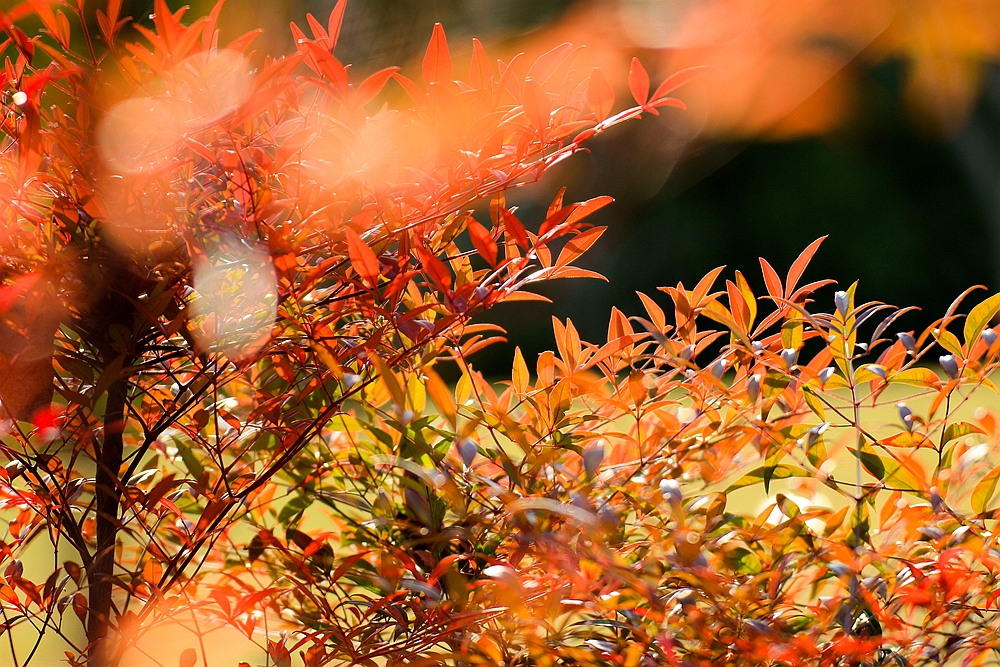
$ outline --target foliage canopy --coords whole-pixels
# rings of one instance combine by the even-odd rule
[[[990,383],[1000,350],[990,322],[1000,309],[1000,294],[959,315],[962,298],[925,332],[887,333],[904,310],[855,300],[856,285],[836,293],[830,313],[814,309],[811,297],[832,281],[800,283],[820,240],[808,247],[783,279],[761,259],[766,296],[757,296],[739,271],[716,292],[721,267],[692,287],[665,287],[674,319],[649,295],[642,318],[612,312],[606,343],[583,343],[571,322],[554,322],[557,347],[530,366],[518,352],[508,383],[488,383],[468,360],[498,332],[469,318],[500,301],[531,297],[523,287],[544,279],[593,276],[572,264],[601,234],[584,220],[609,198],[569,204],[561,191],[536,227],[521,220],[504,195],[580,149],[583,141],[623,121],[681,103],[668,96],[698,72],[675,73],[654,90],[637,59],[627,80],[637,105],[614,115],[614,93],[601,73],[575,71],[572,45],[560,45],[530,64],[491,62],[476,41],[468,81],[456,81],[444,31],[436,25],[422,67],[422,87],[393,67],[356,82],[333,54],[345,8],[340,1],[325,26],[309,16],[310,38],[295,26],[296,54],[251,65],[251,35],[221,48],[215,31],[220,8],[187,26],[159,0],[152,28],[135,24],[140,40],[118,38],[129,23],[114,0],[96,14],[97,35],[90,35],[83,4],[31,1],[0,17],[15,56],[4,67],[0,317],[0,398],[5,412],[0,489],[6,531],[0,545],[2,634],[32,632],[37,641],[10,648],[18,666],[30,663],[44,634],[60,635],[72,665],[123,665],[149,628],[186,613],[206,628],[229,625],[260,646],[270,664],[696,665],[736,662],[765,665],[983,663],[996,649],[997,552],[993,500],[1000,476],[997,420],[986,410],[962,416],[973,390]],[[918,388],[879,429],[867,415],[896,391],[894,385]],[[777,495],[761,513],[744,511],[747,486]],[[31,550],[45,542],[54,564],[39,577]],[[46,28],[30,38],[17,23],[33,11]],[[455,363],[461,379],[450,388],[434,368]],[[192,647],[166,659],[191,667],[200,657]],[[936,350],[944,376],[922,365]],[[854,476],[838,472],[844,456],[857,462]],[[391,80],[406,97],[389,103]],[[788,480],[813,499],[794,499]]]

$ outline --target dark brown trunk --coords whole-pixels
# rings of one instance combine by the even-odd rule
[[[123,377],[112,383],[108,391],[107,405],[104,416],[104,435],[99,454],[95,481],[97,549],[88,574],[89,596],[88,627],[89,656],[92,665],[100,667],[110,663],[107,641],[111,621],[115,549],[119,527],[119,514],[121,487],[119,476],[123,460],[123,432],[125,424],[125,408],[127,397],[127,382]]]

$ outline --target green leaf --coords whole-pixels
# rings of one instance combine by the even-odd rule
[[[1000,309],[1000,292],[988,298],[973,308],[966,319],[964,327],[964,336],[967,348],[971,350],[972,347],[985,328]]]
[[[305,496],[299,495],[288,501],[282,508],[278,515],[278,523],[283,525],[288,523],[292,519],[302,514],[312,503],[312,499]]]
[[[766,495],[769,492],[770,483],[774,476],[774,472],[782,458],[785,456],[785,451],[779,445],[772,445],[771,449],[768,453],[766,457],[763,476],[763,481]]]
[[[200,461],[188,445],[178,438],[174,437],[173,440],[176,447],[181,458],[184,463],[187,470],[194,479],[200,478],[204,471],[204,467]]]
[[[985,512],[996,491],[998,483],[1000,480],[1000,466],[997,466],[986,475],[976,486],[972,493],[971,502],[972,507],[977,513],[981,513]]]
[[[786,375],[771,371],[767,373],[763,381],[763,397],[770,398],[781,393],[787,387],[790,382],[790,378]]]
[[[944,433],[943,442],[946,443],[958,438],[973,434],[984,434],[983,430],[977,426],[965,421],[949,424]]]
[[[860,459],[863,466],[872,476],[881,481],[885,476],[885,467],[884,463],[871,446],[862,438],[859,448],[851,451]]]
[[[859,503],[851,514],[851,529],[847,541],[847,545],[852,548],[856,548],[862,543],[870,542],[870,517],[867,506],[863,503]]]
[[[727,494],[735,490],[759,484],[763,482],[767,467],[763,466],[753,470],[742,477],[728,487],[725,492]],[[795,477],[812,477],[812,474],[801,468],[784,464],[774,465],[770,471],[769,479],[785,479]]]
[[[315,493],[318,498],[331,506],[342,505],[347,505],[361,510],[369,514],[373,512],[371,504],[362,496],[355,494],[334,492],[316,491]]]

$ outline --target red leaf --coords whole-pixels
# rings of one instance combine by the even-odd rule
[[[473,39],[473,52],[472,61],[470,67],[470,84],[473,88],[482,90],[487,86],[492,76],[492,69],[485,51],[482,45],[478,39]]]
[[[679,88],[698,76],[708,68],[705,66],[699,66],[684,69],[673,74],[666,78],[655,91],[652,97],[653,102],[661,100],[675,90]]]
[[[538,234],[540,238],[543,237],[553,230],[566,222],[569,218],[580,206],[579,203],[562,208],[551,214],[545,219],[540,227]]]
[[[526,78],[532,79],[540,83],[544,84],[563,61],[573,47],[571,43],[565,42],[538,57],[529,69],[527,73]]]
[[[452,80],[452,64],[444,30],[442,24],[436,23],[422,65],[422,72],[425,86],[435,83],[441,83]]]
[[[451,283],[452,277],[450,272],[443,262],[437,257],[422,247],[418,245],[415,249],[424,269],[425,274],[443,291],[447,294],[450,293]]]
[[[613,109],[614,101],[614,91],[603,74],[598,68],[594,68],[590,76],[587,91],[587,101],[590,108],[600,122],[608,117]]]
[[[363,106],[375,98],[381,91],[392,76],[400,68],[396,67],[388,67],[373,74],[364,80],[358,87],[355,100],[358,107]]]
[[[563,186],[558,192],[547,209],[546,216],[548,218],[552,216],[563,208],[563,202],[567,187]]]
[[[425,106],[428,101],[426,93],[415,83],[410,79],[396,72],[392,76],[400,85],[418,107]]]
[[[828,236],[824,235],[813,242],[803,251],[791,266],[787,275],[785,289],[785,296],[788,297],[795,289],[798,282],[815,253],[821,244]]]
[[[470,237],[474,245],[479,253],[491,266],[495,267],[497,262],[498,246],[490,233],[483,225],[476,221],[469,219],[468,228]]]
[[[535,81],[530,79],[526,79],[523,98],[522,102],[525,113],[532,126],[538,130],[545,130],[549,124],[551,108],[551,103],[547,95]]]
[[[640,106],[645,106],[648,99],[650,84],[648,73],[637,58],[633,58],[630,68],[628,78],[629,87],[633,97]]]
[[[514,241],[518,245],[525,249],[528,249],[528,239],[525,227],[517,217],[511,212],[505,209],[502,213],[504,227],[507,233]]]
[[[307,13],[306,19],[309,24],[315,40],[323,43],[328,49],[330,48],[327,30],[315,19],[311,13]]]
[[[596,242],[606,229],[606,227],[595,227],[576,236],[566,243],[555,262],[556,266],[564,266],[569,264],[585,252]]]
[[[380,274],[378,258],[369,247],[353,229],[345,228],[345,234],[347,239],[350,262],[355,271],[370,285],[374,286]]]
[[[347,0],[339,0],[330,14],[328,25],[328,32],[331,51],[335,49],[342,26]]]
[[[567,218],[567,222],[572,223],[579,221],[610,204],[614,202],[613,197],[607,196],[599,196],[583,202],[576,206],[571,215]]]

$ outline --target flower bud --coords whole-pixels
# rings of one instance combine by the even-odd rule
[[[991,348],[998,337],[996,333],[993,329],[985,329],[981,335],[988,348]]]
[[[763,344],[758,341],[753,341],[752,346],[754,355],[758,355],[762,354],[763,350]]]
[[[913,420],[914,420],[912,411],[905,403],[901,402],[896,406],[900,417],[907,431],[912,431],[913,427]]]
[[[605,449],[603,441],[598,441],[588,445],[582,453],[585,472],[588,480],[595,477],[605,457]]]
[[[846,318],[849,309],[850,301],[849,297],[845,291],[837,291],[834,297],[837,310],[842,318]]]
[[[747,394],[751,403],[756,403],[760,392],[760,384],[761,376],[758,374],[754,374],[749,377],[747,381]]]
[[[680,504],[683,499],[683,494],[679,485],[676,480],[670,479],[663,479],[659,484],[659,489],[666,500],[673,504]]]
[[[809,429],[806,434],[806,443],[807,447],[812,447],[828,428],[830,424],[824,422]]]
[[[798,352],[793,348],[786,348],[782,350],[780,355],[783,362],[789,370],[794,366],[796,361]]]
[[[821,385],[821,386],[825,386],[825,385],[833,375],[836,370],[832,367],[829,366],[824,368],[820,371],[818,375]]]
[[[947,373],[950,378],[955,379],[959,376],[959,368],[958,363],[954,355],[949,354],[939,357],[939,362],[943,370]]]
[[[902,332],[897,334],[898,339],[904,346],[907,351],[911,354],[913,354],[915,350],[916,342],[912,335],[906,332]]]
[[[727,363],[725,359],[719,359],[710,366],[709,370],[712,376],[717,379],[721,379],[726,369]]]
[[[456,446],[458,453],[464,464],[467,468],[471,466],[478,452],[478,449],[475,442],[469,438],[463,438]]]

